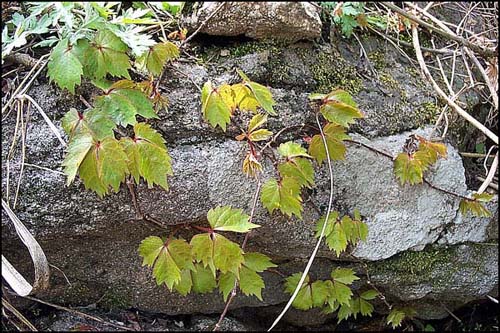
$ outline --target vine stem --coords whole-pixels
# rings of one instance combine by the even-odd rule
[[[429,186],[434,189],[455,197],[467,200],[472,200],[469,197],[455,193],[445,189],[439,187],[433,184],[424,177],[423,178],[423,182],[427,184]],[[394,157],[390,154],[368,145],[361,142],[349,139],[348,140],[344,140],[344,141],[359,145],[393,160],[394,160]]]
[[[323,239],[327,223],[324,223],[321,232],[320,236],[317,242],[313,252],[309,260],[298,284],[294,292],[283,310],[275,320],[271,326],[267,331],[271,331],[278,323],[288,310],[292,304],[298,294],[301,287],[311,267],[315,257],[319,249],[322,239]],[[325,136],[318,117],[318,112],[316,112],[315,116],[317,124],[319,128],[323,144],[326,152],[330,179],[330,193],[329,198],[328,209],[326,214],[325,221],[328,221],[333,201],[333,189],[334,185],[333,178],[333,172],[330,157],[326,140]]]
[[[235,284],[231,292],[230,296],[225,305],[225,307],[220,317],[213,330],[216,331],[220,328],[221,324],[227,313],[230,305],[233,299],[236,295],[237,281],[235,281]],[[257,176],[257,187],[254,196],[250,215],[249,219],[249,223],[251,223],[253,219],[260,191],[261,185],[261,180],[259,176]],[[250,231],[245,234],[245,236],[241,247],[243,251],[249,238],[251,231]]]

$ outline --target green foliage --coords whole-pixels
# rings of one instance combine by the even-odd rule
[[[438,158],[446,158],[447,154],[447,149],[444,144],[440,143],[431,142],[420,136],[412,135],[404,146],[412,146],[410,147],[405,147],[406,151],[398,154],[394,161],[394,173],[403,186],[407,181],[411,186],[423,182],[424,171],[437,162]],[[413,146],[418,141],[418,149],[414,150]]]
[[[71,93],[75,93],[75,85],[79,85],[81,82],[81,77],[83,73],[83,67],[74,51],[73,47],[69,46],[67,38],[59,41],[55,48],[53,49],[48,65],[48,70],[47,74],[51,81],[55,81],[59,87],[68,89]]]
[[[465,216],[469,212],[478,217],[489,217],[492,215],[490,211],[483,204],[492,200],[493,196],[492,194],[484,193],[479,194],[474,192],[471,199],[462,199],[460,203],[459,207],[461,214]]]
[[[360,305],[362,301],[357,299],[353,303],[352,292],[349,286],[355,281],[359,279],[351,269],[343,268],[337,268],[331,271],[331,279],[327,280],[316,280],[313,283],[307,275],[297,295],[292,304],[292,306],[300,310],[308,310],[316,307],[321,308],[327,313],[333,312],[340,308],[344,307],[344,312],[350,308],[351,303]],[[301,278],[302,273],[296,273],[285,279],[285,293],[293,294]],[[365,292],[362,296],[363,306],[363,315],[370,315],[373,310],[373,306],[367,302],[377,296],[372,293]],[[339,316],[342,315],[339,311]]]
[[[159,285],[165,283],[170,290],[175,290],[182,295],[186,295],[192,291],[198,293],[210,292],[218,287],[225,301],[233,288],[237,285],[245,295],[253,295],[262,300],[261,290],[265,287],[262,277],[258,274],[271,267],[276,267],[267,256],[256,252],[244,253],[240,246],[219,233],[228,231],[232,232],[245,233],[259,226],[249,222],[249,216],[244,214],[242,210],[225,206],[212,209],[207,213],[207,218],[210,228],[204,233],[198,234],[192,237],[189,243],[184,240],[169,239],[165,242],[158,237],[152,236],[144,239],[139,247],[139,253],[143,258],[143,264],[153,268],[153,275]]]
[[[394,307],[391,311],[387,317],[387,325],[391,325],[393,329],[400,326],[405,318],[412,318],[414,317],[416,313],[414,309],[407,307],[402,308]]]
[[[201,96],[202,108],[202,112],[205,120],[209,122],[212,127],[220,126],[225,132],[227,124],[229,124],[232,116],[236,109],[243,111],[249,111],[256,114],[258,106],[271,115],[276,115],[273,106],[275,103],[268,88],[257,83],[250,81],[244,73],[238,70],[239,75],[243,78],[243,82],[231,85],[224,84],[217,88],[212,87],[211,81],[207,81],[203,87]],[[270,135],[270,131],[264,130],[256,133],[252,127],[252,132],[254,132],[254,141],[266,140]],[[262,119],[254,121],[257,123]]]
[[[168,42],[158,43],[152,47],[151,47],[139,57],[136,60],[138,67],[143,70],[146,69],[150,73],[154,75],[159,75],[161,72],[165,63],[169,61],[174,60],[179,57],[179,50],[177,46],[171,42],[166,41]]]
[[[261,195],[261,201],[265,208],[268,209],[269,213],[273,213],[274,210],[279,209],[284,214],[290,217],[295,214],[299,219],[303,219],[301,213],[303,209],[302,206],[302,199],[300,195],[300,185],[294,178],[286,177],[278,181],[275,179],[270,179],[262,186]]]

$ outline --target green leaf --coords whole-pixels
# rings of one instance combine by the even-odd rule
[[[352,315],[352,311],[350,306],[348,305],[350,304],[342,304],[340,307],[340,308],[337,315],[338,321],[339,324],[342,320],[345,320],[350,316]]]
[[[361,298],[359,298],[359,302],[360,310],[361,315],[366,316],[370,316],[371,318],[371,315],[374,309],[373,305],[365,300]]]
[[[376,290],[372,289],[367,291],[366,291],[361,294],[360,297],[365,300],[371,300],[376,298],[379,294]]]
[[[103,140],[109,137],[114,138],[114,130],[116,126],[112,119],[99,109],[91,109],[80,115],[75,109],[71,109],[65,116],[62,121],[62,125],[66,132],[70,138],[78,133],[88,132],[93,136],[94,140]]]
[[[358,278],[354,273],[352,269],[346,268],[337,268],[331,272],[331,276],[334,281],[340,282],[344,284],[352,284],[353,281],[359,280],[359,276]]]
[[[349,304],[352,295],[353,295],[351,290],[349,287],[342,283],[337,281],[335,281],[329,285],[330,292],[329,295],[331,297],[340,304]]]
[[[394,172],[396,176],[400,181],[401,185],[403,185],[407,182],[413,185],[423,182],[423,172],[422,168],[421,163],[418,159],[413,158],[413,156],[404,152],[399,154],[398,154],[394,162]]]
[[[165,145],[165,141],[159,133],[152,129],[150,125],[145,123],[135,123],[134,130],[135,135],[134,139],[126,137],[121,139],[120,141],[128,157],[128,168],[138,185],[140,177],[143,177],[147,182],[150,189],[154,184],[158,184],[166,190],[168,190],[167,175],[172,175],[171,158]]]
[[[265,286],[263,279],[255,271],[248,268],[243,265],[240,270],[240,276],[239,285],[242,292],[247,296],[252,295],[256,296],[260,301],[263,301],[261,294],[262,290]]]
[[[250,133],[248,137],[250,141],[254,142],[263,141],[269,139],[272,135],[273,133],[270,131],[266,129],[259,129]]]
[[[208,211],[207,215],[207,219],[213,230],[220,231],[230,231],[244,233],[248,232],[252,229],[260,227],[260,226],[249,222],[249,216],[246,214],[244,214],[242,209],[235,209],[228,206],[221,207],[217,207]]]
[[[283,143],[279,146],[277,150],[280,155],[284,157],[292,158],[297,157],[306,157],[311,158],[311,157],[308,153],[307,155],[307,150],[299,144],[291,141],[287,141],[289,142]]]
[[[278,209],[284,214],[290,217],[294,214],[300,219],[302,219],[301,213],[302,211],[302,200],[300,196],[300,185],[294,178],[288,177],[284,177],[279,184],[275,179],[270,179],[262,186],[261,197],[261,201],[265,208],[271,213],[276,209]]]
[[[309,276],[306,277],[296,297],[292,303],[293,307],[300,310],[307,310],[313,307],[312,292],[309,283]],[[300,280],[302,273],[296,273],[286,278],[285,283],[285,291],[289,294],[293,294]]]
[[[326,237],[333,231],[333,227],[336,222],[337,222],[339,215],[340,214],[336,211],[331,211],[328,218],[328,223],[326,227],[325,228],[324,236]],[[326,220],[326,215],[323,215],[318,221],[316,225],[316,232],[315,237],[318,238],[320,237],[323,226]]]
[[[310,285],[311,290],[311,294],[313,307],[321,307],[325,304],[328,297],[329,292],[329,288],[328,284],[325,283],[325,281],[317,280]]]
[[[213,260],[215,267],[223,273],[232,272],[237,276],[239,275],[239,270],[241,266],[244,261],[243,252],[239,245],[229,240],[223,236],[219,234],[213,234],[213,245],[214,253]]]
[[[347,247],[347,238],[345,233],[340,223],[335,223],[333,226],[332,232],[325,237],[325,239],[326,243],[330,250],[334,251],[335,252],[337,256],[339,256],[341,252],[345,251]]]
[[[218,90],[213,88],[210,81],[209,81],[204,84],[201,95],[202,103],[202,112],[205,120],[209,122],[212,127],[220,126],[225,133],[226,130],[226,125],[230,123],[231,111],[230,107],[224,102],[224,100]]]
[[[107,138],[102,141],[94,143],[81,164],[79,169],[80,177],[83,181],[86,189],[92,189],[101,197],[108,193],[110,186],[117,193],[121,182],[125,180],[125,176],[129,173],[127,165],[127,156],[119,142],[113,138]]]
[[[208,233],[204,233],[193,236],[190,242],[192,255],[197,262],[203,263],[204,267],[208,266],[211,270],[214,277],[216,271],[214,261],[214,244]]]
[[[256,252],[250,252],[244,254],[244,266],[245,266],[257,272],[262,272],[267,269],[271,267],[276,267],[278,266],[273,263],[272,263],[270,258],[267,256],[263,254]]]
[[[139,248],[139,254],[143,257],[143,261],[142,265],[152,266],[164,245],[164,243],[162,239],[156,236],[151,236],[141,241]]]
[[[153,274],[156,279],[157,285],[165,283],[170,290],[172,290],[174,284],[180,282],[181,278],[180,270],[177,266],[175,262],[164,246],[160,251],[155,263],[153,270]]]
[[[183,239],[173,239],[168,244],[168,251],[173,258],[177,266],[181,269],[186,269],[195,270],[192,260],[191,250],[191,246]]]
[[[267,122],[267,115],[263,114],[257,114],[253,116],[249,123],[248,128],[248,132],[251,133],[261,126],[266,122]]]
[[[303,158],[293,158],[288,161],[284,163],[278,164],[278,169],[282,178],[289,177],[294,179],[298,183],[300,187],[304,186],[310,188],[314,185],[314,171],[312,163],[310,160]]]
[[[253,94],[251,90],[246,85],[239,83],[240,84],[235,84],[231,86],[231,88],[234,94],[234,104],[238,107],[240,111],[249,111],[253,113],[257,113],[257,107],[259,107],[259,103]]]
[[[52,51],[47,65],[48,69],[47,74],[52,82],[54,80],[61,89],[67,88],[73,95],[75,92],[75,85],[81,85],[81,76],[83,73],[83,66],[74,53],[73,48],[70,46],[67,38],[66,38],[59,41]]]
[[[139,57],[136,60],[139,67],[142,70],[146,68],[151,74],[156,75],[160,74],[166,62],[178,58],[179,54],[180,54],[179,49],[173,42],[166,42],[158,43],[151,47]]]
[[[254,97],[258,102],[261,107],[270,115],[277,115],[273,108],[276,103],[273,99],[271,93],[267,87],[251,81],[249,79],[241,70],[237,70],[238,73],[242,78],[245,82],[244,83],[251,91]]]
[[[330,101],[335,101],[340,102],[357,109],[357,105],[350,94],[348,92],[341,89],[336,89],[331,92],[327,95],[325,97]]]
[[[397,308],[393,308],[387,317],[387,325],[391,324],[393,329],[400,326],[402,322],[405,317],[405,312],[404,312]]]
[[[222,293],[224,302],[226,302],[229,295],[235,286],[236,278],[236,277],[233,273],[229,272],[227,273],[221,273],[219,277],[219,289]]]
[[[180,293],[183,297],[190,293],[191,290],[193,285],[192,276],[192,271],[188,269],[185,269],[181,271],[181,280],[178,282],[174,284],[173,289]]]
[[[64,172],[67,176],[67,185],[71,184],[75,177],[81,165],[88,153],[92,147],[93,143],[93,137],[89,134],[84,133],[79,135],[74,136],[70,141],[68,145],[64,161],[61,163],[64,168]]]
[[[77,48],[80,60],[84,66],[85,75],[93,79],[100,79],[105,77],[108,73],[116,77],[123,77],[130,79],[128,70],[131,66],[129,58],[127,54],[128,48],[113,32],[104,29],[98,31],[93,40],[89,42],[87,39],[80,39],[77,43]]]
[[[355,119],[363,117],[363,114],[356,108],[347,104],[334,100],[330,100],[324,104],[320,108],[320,112],[329,122],[337,124],[347,128],[351,124],[355,123]]]
[[[213,291],[216,287],[217,284],[214,276],[210,268],[204,266],[200,264],[197,264],[194,271],[191,273],[192,275],[193,291],[197,293],[205,293]]]
[[[121,80],[114,83],[106,93],[106,94],[97,98],[95,104],[96,109],[100,108],[117,124],[125,127],[128,125],[132,125],[136,124],[136,115],[139,115],[145,118],[159,118],[154,110],[151,102],[144,93],[137,89],[134,82],[126,80]]]
[[[472,199],[462,199],[460,203],[459,207],[461,214],[465,216],[469,212],[478,217],[489,217],[493,214],[481,203],[485,202],[489,202],[493,197],[493,195],[486,193],[479,194],[474,192],[472,195]]]
[[[345,146],[342,141],[351,138],[345,134],[345,128],[341,126],[334,124],[329,123],[325,126],[323,130],[325,137],[330,157],[333,160],[343,160],[345,157],[346,150]],[[315,158],[320,165],[327,157],[326,151],[323,142],[321,135],[315,135],[312,139],[309,148],[309,154]]]

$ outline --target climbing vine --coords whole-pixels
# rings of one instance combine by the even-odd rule
[[[84,78],[102,91],[93,104],[83,112],[71,108],[63,117],[61,125],[69,139],[63,165],[68,186],[79,176],[85,187],[101,197],[119,190],[122,183],[128,179],[138,185],[143,178],[150,188],[157,185],[168,191],[168,177],[173,174],[172,163],[164,138],[146,121],[159,118],[158,111],[167,110],[168,102],[158,89],[166,64],[176,60],[180,53],[179,45],[166,39],[159,42],[130,40],[124,32],[102,18],[105,13],[94,20],[84,20],[79,27],[73,27],[51,42],[55,45],[50,54],[47,74],[51,82],[73,94]],[[327,94],[310,94],[309,99],[315,112],[323,117],[323,123],[313,136],[306,139],[307,147],[295,141],[282,142],[277,148],[272,147],[282,130],[275,135],[265,127],[269,117],[277,116],[274,99],[269,88],[253,81],[244,73],[237,69],[241,81],[231,85],[225,83],[215,88],[210,80],[201,88],[201,114],[214,129],[218,127],[225,132],[236,115],[250,113],[251,118],[235,139],[246,143],[248,150],[242,163],[242,172],[258,183],[256,196],[270,215],[278,214],[303,220],[303,190],[315,187],[314,162],[320,168],[325,161],[346,159],[346,143],[352,140],[348,133],[349,127],[364,116],[350,94],[339,88]],[[237,287],[243,294],[261,299],[265,285],[261,273],[277,266],[266,254],[244,251],[249,233],[261,226],[253,222],[256,199],[249,215],[239,208],[220,206],[209,209],[206,217],[207,225],[184,224],[176,227],[165,237],[150,236],[141,241],[138,250],[144,265],[151,269],[156,283],[184,296],[191,292],[206,293],[218,289],[228,307]],[[291,305],[300,310],[319,308],[328,314],[336,312],[339,322],[357,314],[370,317],[375,307],[369,302],[382,295],[374,289],[353,292],[352,284],[360,279],[351,268],[334,268],[327,280],[313,280],[307,273],[301,285],[302,273],[295,273],[284,280],[284,291],[292,295],[299,290]],[[424,176],[439,159],[448,157],[446,146],[413,134],[393,161],[394,174],[401,186],[429,183]],[[338,256],[367,238],[368,228],[358,210],[353,210],[353,217],[331,210],[316,222],[316,238],[324,237],[326,246]],[[350,35],[354,27],[366,24],[362,5],[347,3],[337,9],[334,22],[341,24],[344,35]],[[477,216],[491,216],[484,204],[493,197],[485,193],[475,193],[467,197],[431,186],[461,199],[460,210],[464,215],[470,212]],[[387,318],[387,324],[397,328],[404,319],[416,315],[412,309],[393,307]],[[274,174],[260,185],[266,155],[274,167]],[[177,234],[184,227],[200,232],[186,240]],[[137,82],[129,74],[132,69],[147,75],[149,79]],[[245,234],[245,239],[241,245],[229,239],[229,234]],[[88,9],[103,9],[98,5],[86,5]],[[187,33],[181,30],[176,36]]]

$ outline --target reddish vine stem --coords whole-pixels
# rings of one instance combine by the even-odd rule
[[[376,291],[377,291],[380,296],[378,297],[382,300],[389,310],[393,309],[392,308],[392,305],[388,303],[384,295],[380,291],[372,282],[369,274],[368,267],[366,263],[363,263],[363,264],[365,268],[365,272],[367,279],[367,284],[368,284]]]
[[[432,188],[436,190],[447,194],[458,198],[468,200],[472,200],[469,197],[455,193],[451,191],[441,188],[433,184],[424,177],[423,178],[423,182],[425,183]],[[394,160],[394,157],[390,154],[388,153],[368,145],[358,141],[352,140],[344,140],[347,142],[353,143],[359,145],[393,160]]]
[[[225,307],[220,317],[213,330],[214,331],[218,330],[229,309],[229,307],[233,299],[236,295],[237,281],[235,281],[235,285],[231,292],[230,296],[225,305]],[[257,204],[261,186],[261,180],[259,176],[257,176],[257,187],[254,196],[250,215],[249,219],[249,223],[253,223],[252,222],[255,212],[256,206]],[[251,230],[245,234],[245,236],[241,247],[243,251],[244,250],[250,236]]]
[[[136,217],[136,219],[144,219],[144,214],[143,214],[139,204],[138,205],[137,196],[135,191],[135,187],[132,179],[129,177],[126,182],[128,188],[131,196],[135,211]]]

